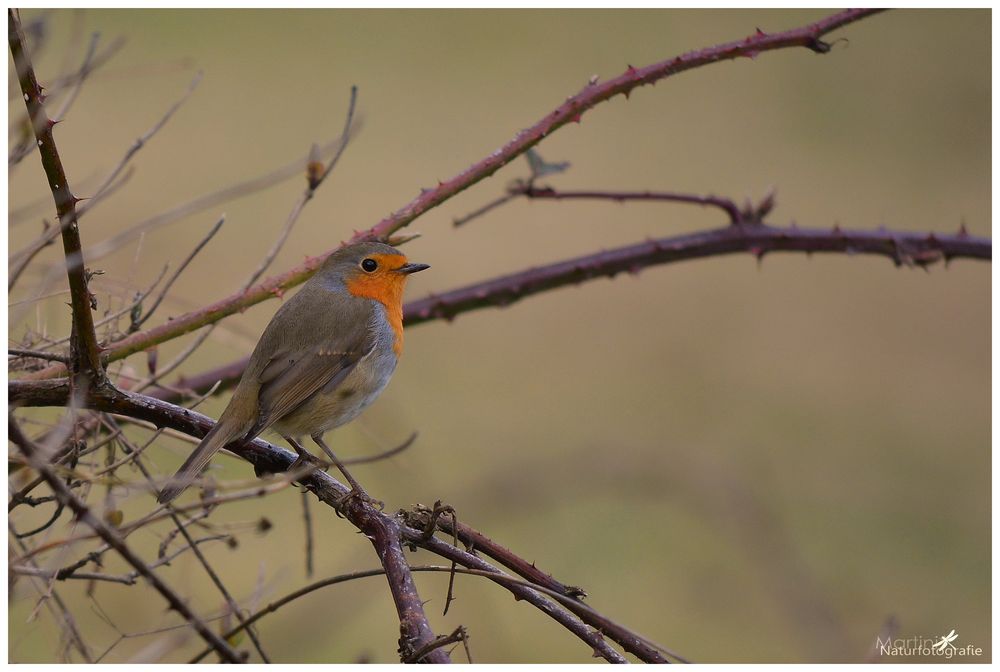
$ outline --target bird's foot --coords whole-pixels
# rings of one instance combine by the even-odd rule
[[[364,503],[376,507],[380,512],[384,510],[385,503],[372,497],[360,486],[357,485],[348,492],[337,499],[336,506],[339,513],[352,499],[356,499]]]
[[[332,464],[319,459],[306,452],[298,454],[296,458],[288,469],[288,473],[293,473],[297,471],[302,471],[304,475],[310,474],[314,471],[319,470],[326,472]],[[307,467],[313,467],[308,470]]]

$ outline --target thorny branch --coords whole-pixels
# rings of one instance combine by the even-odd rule
[[[760,260],[769,252],[834,253],[878,255],[889,258],[898,266],[924,267],[958,258],[990,260],[992,255],[991,239],[970,235],[963,230],[955,234],[929,234],[885,230],[819,229],[750,224],[725,227],[697,233],[661,238],[569,259],[468,285],[407,303],[404,308],[404,324],[408,327],[440,319],[451,320],[464,313],[489,307],[504,307],[528,296],[625,272],[635,274],[648,267],[704,257],[738,253],[750,253]],[[219,382],[222,391],[238,381],[250,357],[244,357],[216,368],[179,379],[169,389],[152,390],[151,396],[176,402],[182,398],[181,389],[200,394]]]
[[[19,82],[38,147],[41,160],[55,203],[61,230],[71,296],[74,334],[72,367],[75,373],[83,374],[94,384],[103,384],[104,374],[93,320],[91,296],[81,253],[81,243],[77,221],[76,204],[78,200],[71,192],[63,165],[54,141],[53,130],[55,123],[48,116],[43,103],[44,98],[24,43],[24,37],[16,9],[8,8],[9,43]]]

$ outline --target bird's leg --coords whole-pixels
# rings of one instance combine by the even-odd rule
[[[321,434],[316,434],[311,437],[316,444],[325,452],[331,461],[341,472],[351,486],[351,491],[341,498],[339,502],[341,505],[350,499],[356,497],[362,500],[376,505],[380,510],[384,507],[384,503],[369,496],[362,486],[353,477],[343,464],[326,444],[323,439]]]
[[[296,440],[288,436],[282,436],[293,449],[296,453],[297,457],[294,462],[290,465],[288,471],[293,472],[304,465],[310,465],[314,466],[318,469],[330,466],[319,460],[302,447]]]

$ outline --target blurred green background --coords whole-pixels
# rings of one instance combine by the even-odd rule
[[[401,456],[353,471],[389,509],[444,500],[471,524],[565,582],[585,587],[593,608],[698,662],[860,661],[890,615],[899,621],[899,637],[958,634],[956,645],[976,645],[990,661],[990,265],[966,260],[924,271],[897,268],[884,258],[774,254],[759,264],[749,255],[705,259],[552,292],[515,305],[414,327],[392,385],[360,420],[329,435],[343,457],[375,453],[419,430],[418,444]],[[122,52],[87,82],[56,137],[73,186],[84,196],[203,70],[205,79],[172,121],[136,156],[131,181],[83,221],[82,237],[89,246],[178,203],[282,165],[340,132],[350,84],[358,84],[364,128],[312,203],[272,268],[275,274],[329,248],[488,154],[588,82],[749,33],[789,29],[825,15],[810,11],[141,11],[49,12],[47,43],[36,64],[43,80],[59,72],[74,25],[128,40]],[[845,39],[824,57],[799,48],[701,68],[600,106],[538,147],[545,159],[572,162],[571,171],[546,181],[560,188],[674,190],[756,200],[777,189],[773,223],[952,232],[963,222],[976,235],[990,235],[990,15],[988,11],[894,11],[832,34]],[[412,224],[423,236],[404,251],[434,269],[411,280],[410,299],[594,250],[724,224],[717,211],[658,204],[516,202],[456,230],[450,222],[501,194],[508,181],[528,174],[523,159]],[[175,286],[154,324],[235,292],[272,244],[305,181],[296,179],[190,217],[92,264],[101,311],[119,306],[190,250],[224,211],[227,223]],[[399,623],[382,578],[323,589],[262,620],[258,632],[271,657],[282,662],[394,662]],[[467,625],[476,662],[587,662],[591,651],[536,610],[482,579],[458,577],[456,602],[443,618],[446,576],[416,577],[437,632]],[[230,505],[213,516],[217,523],[270,519],[273,530],[241,533],[239,547],[204,546],[239,600],[259,607],[305,584],[300,495],[293,488],[269,499]],[[54,661],[57,629],[47,611],[29,620],[37,597],[22,580],[9,603],[10,662]],[[366,539],[316,504],[317,578],[379,565]],[[271,300],[227,321],[183,369],[189,375],[246,355],[278,304]],[[137,632],[178,622],[151,591],[101,584],[96,601],[120,630]],[[19,342],[27,327],[66,332],[65,296],[10,306],[10,337]],[[186,553],[161,574],[206,613],[223,604],[195,559]],[[118,638],[77,584],[58,584],[88,642],[99,652]],[[46,184],[34,154],[10,175],[11,209],[46,201]],[[173,471],[191,445],[163,439],[149,455],[160,475]],[[36,236],[49,205],[7,230],[12,251]],[[129,521],[153,508],[149,494],[124,487],[116,495]],[[170,634],[164,660],[183,661],[201,646],[196,636]],[[127,661],[158,639],[140,636],[119,642],[107,660]],[[218,479],[252,478],[244,462],[219,456]],[[150,558],[167,525],[131,537]],[[34,297],[42,275],[28,274],[8,301]],[[43,565],[60,568],[83,551],[45,555]],[[161,364],[190,342],[188,337],[161,348]],[[61,521],[46,538],[63,538],[78,528]],[[41,254],[39,267],[61,259],[55,245]],[[136,356],[125,363],[141,376],[146,360]],[[199,409],[217,415],[224,398]],[[68,61],[78,64],[86,38]]]

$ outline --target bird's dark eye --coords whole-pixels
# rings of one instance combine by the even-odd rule
[[[375,260],[370,258],[366,258],[361,262],[361,266],[364,271],[369,273],[374,272],[378,268],[378,264]]]

